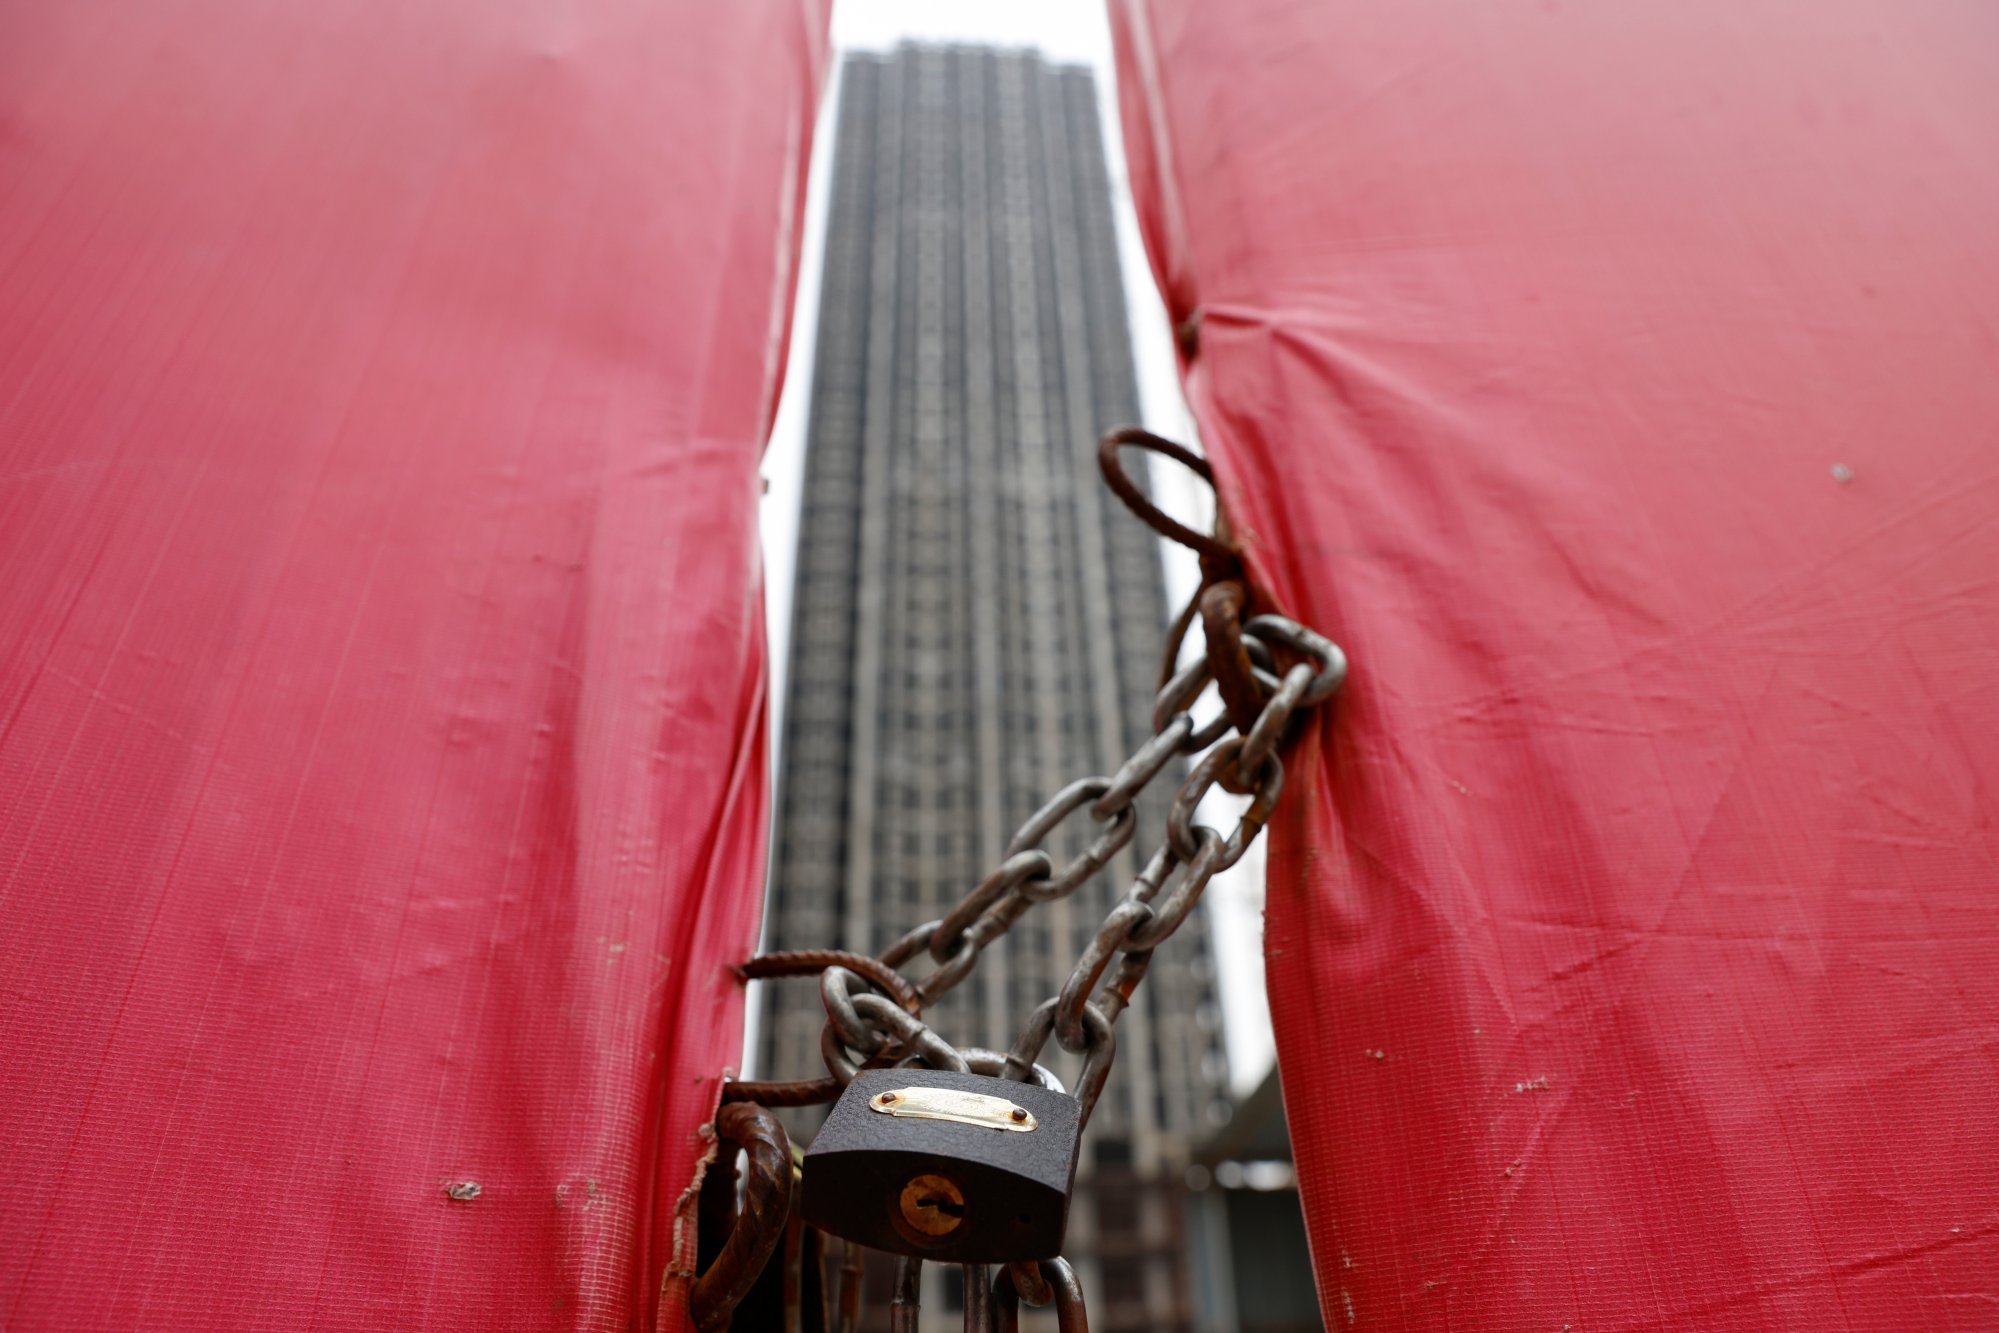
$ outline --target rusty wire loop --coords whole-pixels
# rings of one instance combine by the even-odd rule
[[[921,998],[916,988],[896,969],[900,960],[888,961],[842,950],[818,949],[781,951],[760,955],[739,966],[737,972],[746,979],[775,979],[819,975],[824,999],[827,977],[835,971],[847,976],[860,975],[890,994],[899,1005],[913,1013],[920,1012]],[[724,1084],[723,1102],[745,1102],[767,1107],[795,1107],[819,1104],[837,1098],[844,1084],[830,1074],[824,1077],[784,1081],[731,1081]]]
[[[1118,450],[1129,446],[1173,459],[1213,487],[1214,473],[1207,461],[1181,445],[1136,427],[1121,427],[1105,435],[1098,444],[1099,467],[1107,485],[1139,519],[1161,534],[1206,556],[1229,561],[1238,559],[1233,546],[1216,534],[1201,534],[1166,515],[1125,471]]]
[[[772,979],[823,975],[827,970],[838,968],[864,977],[893,998],[900,1006],[912,1013],[920,1013],[921,1003],[917,989],[892,965],[872,956],[836,949],[778,951],[761,955],[739,966],[738,971],[745,979]]]
[[[1241,614],[1247,596],[1240,581],[1211,582],[1200,595],[1199,604],[1207,650],[1207,662],[1228,715],[1237,730],[1247,735],[1261,713],[1266,692],[1244,638]]]
[[[995,1277],[996,1295],[998,1284],[1008,1279],[1015,1290],[1019,1300],[1034,1308],[1044,1308],[1054,1297],[1054,1290],[1048,1279],[1042,1272],[1039,1261],[1023,1261],[1008,1265],[1004,1271]]]
[[[1333,641],[1257,602],[1219,506],[1214,534],[1200,534],[1162,512],[1123,466],[1120,451],[1128,446],[1173,459],[1213,485],[1213,469],[1191,450],[1136,428],[1123,428],[1100,440],[1097,457],[1106,483],[1143,522],[1199,554],[1203,582],[1169,629],[1152,717],[1153,733],[1109,776],[1084,777],[1068,784],[1019,827],[998,865],[941,918],[916,926],[873,958],[835,950],[796,951],[755,958],[741,970],[745,977],[799,976],[817,970],[828,1018],[820,1043],[829,1076],[795,1081],[728,1084],[724,1100],[795,1106],[834,1100],[860,1068],[914,1063],[1054,1083],[1037,1061],[1050,1039],[1084,1060],[1074,1093],[1086,1124],[1110,1072],[1116,1049],[1115,1025],[1146,974],[1154,951],[1184,923],[1214,876],[1237,863],[1269,821],[1284,787],[1283,755],[1309,716],[1340,689],[1349,670],[1345,654]],[[1035,1008],[1007,1053],[954,1048],[921,1018],[922,1010],[973,973],[984,950],[1038,904],[1069,896],[1108,866],[1136,834],[1138,796],[1179,760],[1193,761],[1170,803],[1164,838],[1090,940],[1059,993]],[[1019,1302],[1054,1303],[1061,1330],[1088,1327],[1074,1271],[1059,1259],[1002,1270],[994,1279],[992,1317],[998,1328],[1014,1328]],[[1250,798],[1228,834],[1196,821],[1197,807],[1214,787]],[[899,1273],[892,1327],[914,1328],[918,1261],[906,1258]],[[1046,844],[1081,812],[1096,827],[1081,850],[1060,866]],[[1183,639],[1197,620],[1203,627],[1204,651],[1184,666],[1178,664]],[[1216,716],[1201,724],[1190,711],[1211,684],[1221,703]],[[927,956],[929,972],[913,979],[904,970]]]
[[[694,1282],[689,1297],[689,1312],[699,1333],[715,1333],[729,1327],[734,1310],[753,1285],[783,1238],[792,1207],[793,1165],[788,1137],[779,1121],[762,1107],[737,1101],[723,1106],[714,1124],[720,1141],[744,1150],[746,1169],[740,1211],[718,1256]]]
[[[992,1286],[992,1305],[997,1333],[1018,1333],[1019,1304],[1024,1303],[1037,1308],[1054,1303],[1058,1333],[1088,1333],[1088,1322],[1082,1287],[1072,1267],[1064,1259],[1056,1258],[1029,1265],[1014,1265],[995,1274]],[[1026,1280],[1033,1289],[1022,1286],[1024,1269],[1036,1270]]]

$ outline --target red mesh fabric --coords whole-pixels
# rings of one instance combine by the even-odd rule
[[[1328,1328],[1606,1330],[1994,1329],[1999,1319],[1999,524],[1999,78],[1999,10],[1944,0],[1781,0],[1675,3],[1127,0],[1114,6],[1131,174],[1148,243],[1175,321],[1198,332],[1184,381],[1257,578],[1277,604],[1341,639],[1355,664],[1336,716],[1297,753],[1271,855],[1266,950],[1284,1086]]]
[[[753,943],[763,870],[765,666],[756,539],[757,461],[776,389],[812,114],[824,55],[825,4],[433,1],[64,0],[0,13],[0,1050],[0,1328],[622,1329],[653,1326],[704,1121],[740,1042],[740,991],[722,969]]]

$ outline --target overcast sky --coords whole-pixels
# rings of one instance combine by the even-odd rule
[[[836,0],[832,22],[835,57],[852,50],[886,50],[905,40],[967,42],[1038,48],[1048,59],[1088,65],[1095,71],[1112,176],[1124,283],[1132,317],[1143,424],[1168,437],[1193,442],[1193,425],[1180,394],[1168,324],[1146,262],[1127,188],[1115,108],[1115,75],[1108,24],[1102,6],[1082,0],[1013,0],[1009,3],[969,3],[964,0]],[[832,141],[830,110],[838,93],[837,73],[829,83],[815,142],[787,379],[765,461],[768,490],[762,509],[770,640],[773,660],[773,741],[781,721],[806,422]],[[1214,933],[1232,1087],[1239,1095],[1254,1087],[1274,1059],[1261,960],[1262,857],[1260,844],[1235,869],[1213,881],[1205,896]],[[1207,495],[1175,468],[1163,468],[1154,483],[1166,508],[1205,528]],[[1168,591],[1177,602],[1191,593],[1199,575],[1190,553],[1165,547]],[[1227,812],[1204,808],[1204,815],[1219,822]]]

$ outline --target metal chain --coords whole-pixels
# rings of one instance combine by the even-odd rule
[[[1053,1082],[1037,1061],[1050,1039],[1084,1061],[1074,1094],[1086,1125],[1112,1068],[1116,1025],[1160,946],[1187,920],[1213,876],[1237,864],[1266,825],[1283,790],[1282,753],[1308,715],[1338,692],[1347,674],[1347,657],[1331,640],[1280,614],[1243,614],[1256,605],[1225,523],[1201,535],[1163,514],[1123,469],[1119,449],[1133,447],[1174,459],[1213,485],[1212,470],[1197,454],[1143,430],[1127,427],[1103,437],[1097,455],[1106,483],[1143,522],[1200,554],[1203,581],[1168,633],[1152,718],[1153,732],[1111,776],[1084,777],[1065,786],[1018,828],[997,866],[945,915],[910,931],[874,958],[835,950],[783,951],[754,958],[740,970],[748,978],[818,975],[828,1017],[820,1045],[829,1076],[785,1082],[731,1082],[723,1101],[794,1107],[835,1100],[858,1070],[914,1063]],[[954,1048],[923,1020],[921,1011],[969,977],[985,949],[1038,904],[1068,897],[1103,870],[1135,836],[1137,798],[1177,759],[1198,757],[1170,803],[1164,838],[1087,944],[1063,987],[1031,1013],[1005,1055]],[[1085,1327],[1081,1293],[1067,1264],[1055,1259],[1039,1266],[1015,1265],[995,1278],[990,1317],[1009,1329],[1020,1298],[1035,1306],[1054,1299],[1061,1328]],[[1195,820],[1200,801],[1214,786],[1252,799],[1228,834]],[[1073,822],[1094,831],[1085,849],[1058,868],[1046,845],[1052,835]],[[900,1275],[895,1309],[913,1320],[916,1261],[909,1260]],[[1212,682],[1223,704],[1216,719],[1198,725],[1188,710]],[[1182,641],[1197,617],[1204,627],[1205,651],[1183,668],[1177,664]],[[933,968],[914,981],[902,969],[926,953]],[[967,1328],[986,1329],[989,1315],[967,1312]]]

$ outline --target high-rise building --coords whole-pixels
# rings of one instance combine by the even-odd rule
[[[1136,389],[1096,90],[1087,71],[1048,65],[1034,55],[983,49],[910,47],[847,60],[841,87],[810,416],[770,913],[770,948],[839,946],[874,953],[912,927],[940,916],[998,862],[1016,826],[1072,778],[1112,772],[1147,734],[1165,616],[1159,548],[1098,481],[1093,443],[1105,429],[1137,418]],[[1100,1330],[1189,1328],[1182,1185],[1189,1144],[1226,1116],[1226,1071],[1205,921],[1198,911],[1160,952],[1119,1030],[1115,1070],[1086,1136],[1068,1237]],[[1104,877],[1027,915],[927,1017],[953,1042],[1005,1049],[1033,1007],[1055,993],[1087,940],[1135,872],[1134,849],[1158,845],[1167,793],[1141,802],[1137,837]],[[767,986],[758,1067],[777,1077],[817,1068],[824,1013],[810,985]]]

